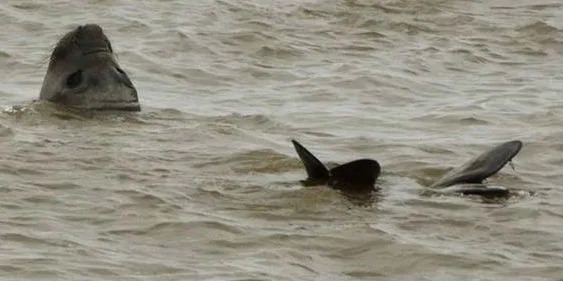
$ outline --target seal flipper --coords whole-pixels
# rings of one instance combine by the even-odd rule
[[[517,155],[522,147],[523,143],[519,140],[512,140],[496,146],[456,169],[455,169],[448,173],[431,186],[431,188],[441,188],[451,186],[456,184],[477,183],[482,183],[483,180],[495,174],[501,169]]]
[[[336,188],[348,191],[371,191],[381,171],[380,165],[376,160],[368,159],[361,159],[349,162],[336,167],[330,170],[330,176],[329,185]]]
[[[324,164],[296,140],[292,140],[293,145],[305,168],[307,173],[308,177],[303,183],[307,185],[322,184],[326,183],[329,179],[330,175],[329,171]]]

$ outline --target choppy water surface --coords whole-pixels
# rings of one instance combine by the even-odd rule
[[[0,275],[3,280],[513,280],[555,280],[563,278],[563,99],[563,3],[554,0],[432,1],[267,1],[38,1],[10,0],[0,3],[0,104],[4,109],[0,116]],[[111,39],[120,62],[138,88],[144,111],[138,114],[61,115],[49,104],[30,104],[38,95],[51,49],[62,34],[83,23],[99,23]],[[421,191],[441,175],[493,145],[511,139],[520,139],[526,144],[514,160],[515,170],[506,167],[488,182],[535,193],[492,202],[453,196],[421,196]],[[384,170],[377,184],[381,191],[364,200],[352,199],[325,187],[302,187],[298,182],[305,174],[289,140],[295,137],[323,160],[341,162],[367,156],[381,161]]]

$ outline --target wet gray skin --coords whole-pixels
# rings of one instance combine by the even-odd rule
[[[92,23],[78,27],[61,38],[52,52],[49,65],[43,83],[40,94],[40,100],[45,100],[71,107],[83,109],[102,110],[137,111],[141,110],[136,89],[126,73],[120,67],[114,55],[111,44],[100,26]]]
[[[449,172],[429,187],[432,189],[441,189],[445,192],[461,193],[467,195],[496,196],[505,196],[509,194],[509,190],[503,187],[488,187],[482,184],[485,179],[495,174],[500,170],[518,154],[522,147],[523,143],[518,140],[511,140],[498,145],[486,151],[477,157],[469,161],[463,165]]]

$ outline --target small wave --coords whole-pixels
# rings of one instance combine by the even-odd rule
[[[275,46],[269,45],[271,46],[263,46],[258,49],[255,53],[256,56],[264,58],[272,58],[282,59],[299,58],[303,53],[299,50],[293,47],[289,46]]]
[[[234,113],[229,115],[209,118],[206,120],[216,125],[224,124],[233,125],[240,129],[247,128],[251,130],[266,130],[270,132],[273,132],[287,128],[287,125],[276,121],[266,115],[262,114],[242,114]]]
[[[12,136],[14,135],[13,129],[3,124],[0,124],[0,138],[2,138]]]
[[[22,3],[12,4],[12,7],[23,10],[38,10],[44,7],[45,5],[42,3],[35,3],[31,2],[33,3]]]
[[[39,175],[43,175],[47,174],[45,172],[38,169],[24,167],[25,164],[20,164],[14,161],[10,165],[0,164],[0,172],[16,176],[19,175],[23,176],[24,175],[30,176],[35,175],[35,176]]]
[[[462,57],[465,60],[469,62],[479,64],[488,63],[491,61],[486,58],[482,56],[476,55],[473,51],[466,49],[455,49],[448,52],[454,55]]]
[[[85,120],[92,116],[90,112],[82,112],[60,106],[56,104],[46,101],[41,101],[33,101],[26,104],[11,106],[4,109],[3,113],[9,116],[15,117],[19,121],[25,121],[34,124],[56,119],[71,120]]]
[[[515,28],[519,35],[513,42],[516,46],[520,45],[521,47],[515,51],[515,53],[534,56],[548,56],[552,50],[559,54],[563,53],[563,31],[542,21],[536,21],[536,22]]]
[[[491,123],[487,121],[479,118],[473,117],[467,117],[459,120],[461,124],[468,125],[485,125]]]
[[[230,234],[241,234],[244,232],[237,227],[217,221],[197,221],[187,222],[170,221],[166,222],[159,222],[147,227],[141,227],[137,226],[130,228],[120,228],[107,230],[103,232],[104,234],[115,235],[136,235],[143,236],[147,235],[152,236],[152,235],[169,234],[176,238],[179,233],[186,233],[181,236],[192,237],[196,239],[199,237],[196,233],[215,233],[217,236],[219,233]]]
[[[2,113],[13,118],[21,124],[33,125],[42,124],[61,124],[62,121],[66,124],[74,124],[65,122],[82,121],[92,121],[88,123],[81,122],[80,125],[90,124],[97,127],[103,121],[105,125],[126,123],[135,124],[147,124],[145,116],[151,116],[151,112],[141,113],[101,111],[85,110],[68,107],[41,100],[36,100],[25,104],[5,107]]]
[[[0,58],[7,58],[11,57],[10,54],[4,51],[0,50]]]
[[[372,39],[377,38],[377,39],[381,38],[385,38],[386,36],[385,34],[375,31],[361,31],[354,34],[357,35],[357,36]]]
[[[69,247],[75,247],[81,245],[77,243],[72,241],[62,239],[46,238],[36,236],[28,235],[17,233],[4,233],[0,235],[0,240],[4,241],[8,241],[14,243],[20,243],[27,246],[33,245],[37,247],[44,246]],[[42,260],[50,261],[53,259],[47,258],[42,258]]]
[[[522,26],[518,28],[517,27],[517,31],[523,32],[531,34],[554,35],[560,35],[560,30],[542,21],[536,21],[536,22]]]
[[[421,14],[434,14],[441,11],[442,9],[439,4],[431,1],[430,2],[424,1],[388,1],[384,3],[379,2],[374,4],[373,1],[368,1],[368,3],[361,3],[365,1],[352,0],[348,0],[344,2],[348,8],[364,12],[368,11],[373,12],[380,12],[391,15],[396,14],[414,15]]]
[[[237,153],[227,156],[213,158],[206,162],[198,164],[197,167],[200,168],[205,167],[210,165],[215,166],[222,166],[231,167],[232,170],[238,173],[244,174],[251,173],[281,173],[294,170],[300,167],[300,162],[294,158],[279,153],[270,149],[257,149],[259,150],[254,150]]]

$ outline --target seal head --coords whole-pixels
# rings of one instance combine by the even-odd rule
[[[78,27],[61,38],[52,52],[49,64],[42,86],[40,94],[40,100],[48,100],[55,103],[82,109],[103,110],[140,111],[140,106],[136,89],[126,73],[119,65],[116,59],[110,42],[99,25],[93,24],[86,24]]]

